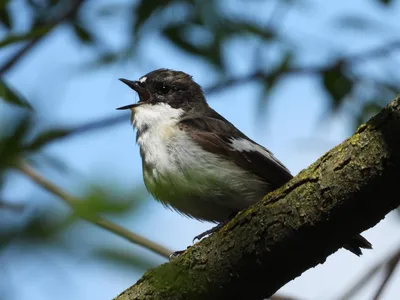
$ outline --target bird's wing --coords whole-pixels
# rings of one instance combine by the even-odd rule
[[[214,111],[210,111],[207,116],[188,116],[181,119],[178,125],[183,131],[186,128],[195,142],[205,150],[220,155],[224,156],[233,161],[242,168],[257,175],[270,184],[276,189],[288,181],[293,177],[288,169],[267,149],[253,141],[240,131],[236,127]]]

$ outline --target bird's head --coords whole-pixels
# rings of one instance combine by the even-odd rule
[[[133,81],[121,78],[120,80],[138,93],[140,101],[136,103],[117,108],[118,110],[127,109],[131,109],[133,112],[135,108],[144,104],[150,105],[156,105],[161,103],[166,104],[173,108],[187,111],[199,109],[203,108],[207,106],[201,87],[192,79],[192,76],[180,71],[176,71],[168,69],[158,69],[146,74],[136,81]]]

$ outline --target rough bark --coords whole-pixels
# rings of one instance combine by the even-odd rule
[[[270,296],[286,283],[300,275],[308,269],[324,262],[326,258],[337,250],[352,237],[378,223],[388,213],[400,205],[398,189],[400,170],[400,95],[376,116],[360,127],[354,135],[328,152],[284,186],[268,195],[261,201],[238,215],[221,230],[191,247],[182,255],[171,262],[162,265],[145,273],[139,281],[116,298],[117,300],[150,299],[176,300],[181,299],[262,299]]]

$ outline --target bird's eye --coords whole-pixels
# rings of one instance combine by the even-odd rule
[[[161,92],[164,94],[168,94],[171,89],[169,86],[163,85],[161,88]]]

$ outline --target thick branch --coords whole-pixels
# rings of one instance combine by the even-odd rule
[[[400,173],[400,96],[366,124],[360,127],[353,136],[334,148],[284,186],[268,195],[261,201],[238,215],[221,230],[188,249],[184,254],[172,261],[147,272],[139,281],[115,299],[121,300],[136,299],[262,299],[275,293],[278,289],[310,268],[324,262],[326,258],[337,250],[352,237],[378,223],[388,213],[400,204],[398,193],[398,180]]]

